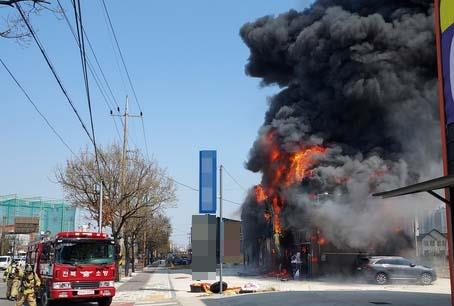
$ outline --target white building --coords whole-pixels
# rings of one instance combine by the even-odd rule
[[[447,239],[446,234],[442,233],[436,229],[432,229],[432,230],[425,234],[418,235],[418,255],[422,257],[425,256],[447,256]]]

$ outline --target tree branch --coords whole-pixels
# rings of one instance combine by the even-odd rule
[[[50,4],[50,2],[43,0],[0,0],[0,5],[7,5],[13,7],[15,3],[22,2],[26,2],[43,3]]]

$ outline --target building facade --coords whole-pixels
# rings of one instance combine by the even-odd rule
[[[447,256],[447,239],[446,234],[442,233],[436,229],[432,229],[432,230],[425,234],[418,236],[418,254],[420,257],[437,256],[443,257]]]
[[[27,198],[14,195],[8,195],[4,196],[0,196],[0,225],[3,227],[14,226],[16,217],[35,217],[39,218],[39,231],[44,232],[48,231],[52,234],[62,231],[73,231],[75,228],[76,212],[76,208],[72,206],[68,203],[62,200],[50,200],[39,197]]]

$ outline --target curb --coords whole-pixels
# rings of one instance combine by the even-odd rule
[[[132,275],[127,277],[122,277],[120,281],[119,282],[115,282],[114,285],[115,289],[117,289],[124,284],[130,281],[134,277],[140,273],[141,272],[135,272],[130,274]]]

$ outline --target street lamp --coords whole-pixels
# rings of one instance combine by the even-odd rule
[[[103,182],[102,178],[99,182],[96,182],[96,178],[94,178],[94,176],[86,174],[81,174],[82,177],[87,177],[91,179],[94,183],[93,188],[95,193],[98,192],[99,192],[99,209],[98,228],[98,232],[101,233],[102,231],[103,203]]]
[[[101,233],[102,231],[102,226],[103,208],[103,181],[101,180],[98,186],[100,195],[99,198],[99,215],[98,228],[98,232]]]

